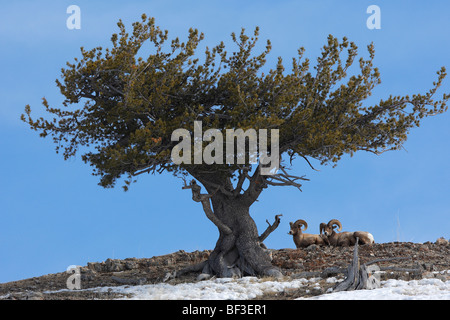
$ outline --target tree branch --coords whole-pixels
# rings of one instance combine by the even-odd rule
[[[280,216],[282,216],[282,214],[278,214],[280,215],[275,215],[275,220],[273,224],[271,225],[267,219],[266,221],[268,225],[267,229],[259,236],[259,241],[262,242],[277,228],[280,223]]]
[[[236,195],[240,194],[241,190],[246,178],[250,180],[250,176],[248,174],[250,167],[248,166],[246,166],[241,169],[239,169],[239,173],[238,182],[235,189],[233,190],[233,194]]]
[[[235,195],[234,192],[232,192],[228,190],[222,185],[217,184],[207,180],[206,180],[201,183],[206,184],[207,184],[218,190],[219,190],[225,195],[229,196],[233,196]]]
[[[266,182],[268,185],[277,186],[293,186],[297,188],[302,192],[301,188],[302,184],[296,181],[299,180],[309,181],[309,179],[303,177],[302,175],[301,177],[288,174],[285,167],[281,166],[280,167],[281,173],[276,174],[268,176],[265,178]],[[279,182],[276,182],[271,180],[275,180]]]
[[[316,171],[321,171],[319,170],[314,168],[307,158],[306,156],[301,155],[302,159],[303,157],[304,159],[308,164],[311,168],[312,169]]]
[[[250,206],[251,205],[257,200],[263,189],[267,187],[266,180],[265,182],[264,176],[261,176],[260,171],[260,166],[259,164],[255,171],[251,177],[249,177],[249,186],[245,192],[244,193],[245,200],[244,200],[246,204]]]
[[[192,193],[192,199],[197,202],[201,202],[205,213],[209,220],[213,222],[217,227],[220,231],[228,235],[232,233],[232,230],[219,219],[214,213],[211,207],[209,199],[215,194],[200,194],[201,187],[197,184],[195,180],[191,180],[189,185],[186,184],[186,181],[183,177],[184,185],[181,189],[191,189]]]

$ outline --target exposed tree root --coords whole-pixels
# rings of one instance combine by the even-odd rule
[[[166,273],[163,281],[167,281],[187,273],[196,272],[201,272],[197,278],[199,280],[204,280],[216,275],[223,277],[241,277],[245,275],[258,275],[269,276],[278,278],[282,276],[281,272],[278,268],[274,267],[270,264],[262,271],[256,271],[245,257],[254,257],[258,258],[259,255],[267,255],[270,259],[270,252],[262,242],[277,228],[280,222],[280,215],[276,215],[274,223],[270,224],[267,220],[268,225],[267,229],[258,237],[259,245],[253,246],[244,246],[249,242],[236,240],[232,234],[227,234],[222,237],[221,245],[219,250],[214,250],[206,261],[190,266],[178,271],[170,272]],[[226,245],[227,241],[230,244]]]

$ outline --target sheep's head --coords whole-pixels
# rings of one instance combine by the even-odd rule
[[[336,227],[338,227],[337,231],[341,231],[342,229],[342,225],[340,221],[336,219],[331,219],[327,224],[323,223],[320,224],[320,234],[324,233],[327,237],[332,235],[333,232]]]
[[[300,230],[300,232],[306,230],[308,226],[305,220],[300,219],[295,222],[296,223],[290,222],[290,231],[287,233],[290,235],[294,235],[298,233]],[[301,227],[303,224],[304,228],[302,231]]]

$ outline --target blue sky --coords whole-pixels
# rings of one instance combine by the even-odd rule
[[[116,23],[121,18],[128,26],[143,13],[156,18],[156,22],[172,36],[186,37],[188,28],[195,27],[205,33],[204,45],[212,46],[223,40],[230,44],[230,34],[244,27],[250,31],[259,26],[262,46],[268,38],[274,46],[267,65],[272,66],[281,55],[287,64],[301,46],[305,47],[307,56],[314,60],[330,33],[340,38],[346,36],[359,46],[361,55],[367,57],[366,46],[373,41],[376,49],[375,65],[380,68],[382,84],[376,88],[369,104],[392,95],[425,93],[436,79],[436,72],[443,65],[450,71],[450,3],[446,1],[432,1],[425,4],[409,1],[245,1],[79,1],[1,1],[0,26],[1,101],[0,108],[0,283],[66,270],[69,265],[80,265],[109,258],[150,257],[180,250],[190,251],[214,248],[219,233],[204,214],[199,203],[192,202],[190,192],[181,190],[182,181],[170,175],[142,175],[126,194],[121,188],[103,189],[97,185],[98,179],[92,176],[90,167],[82,162],[79,156],[67,161],[55,153],[51,139],[42,139],[18,119],[26,104],[30,104],[35,115],[42,115],[41,99],[45,96],[52,106],[58,106],[63,99],[54,83],[66,61],[80,56],[79,47],[107,46],[112,33],[117,32]],[[320,172],[312,171],[304,161],[295,160],[293,173],[306,176],[312,180],[304,183],[303,192],[285,187],[265,190],[251,211],[261,233],[276,214],[283,213],[281,225],[265,242],[271,248],[295,248],[292,239],[288,234],[289,222],[301,218],[310,224],[309,232],[318,233],[318,224],[337,217],[343,224],[344,230],[364,230],[372,232],[377,242],[402,241],[424,242],[433,241],[442,236],[449,238],[450,223],[449,170],[450,112],[424,120],[420,128],[412,130],[403,150],[377,156],[362,152],[342,160],[336,168],[320,167]],[[81,30],[70,30],[66,28],[67,6],[77,4],[81,10]],[[377,4],[381,10],[381,30],[369,30],[366,26],[367,6]],[[437,94],[450,91],[450,76]]]

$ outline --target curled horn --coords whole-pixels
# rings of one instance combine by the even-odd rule
[[[338,226],[338,230],[336,230],[340,232],[342,229],[342,225],[340,221],[336,219],[333,219],[329,221],[328,224],[329,227],[333,227],[331,226],[336,225]]]
[[[302,225],[305,226],[303,227],[305,228],[300,230],[305,231],[307,229],[308,225],[305,220],[300,219],[298,220],[293,224],[294,226],[294,228],[296,228]]]
[[[320,234],[322,234],[327,224],[322,222],[321,224],[320,222]]]

